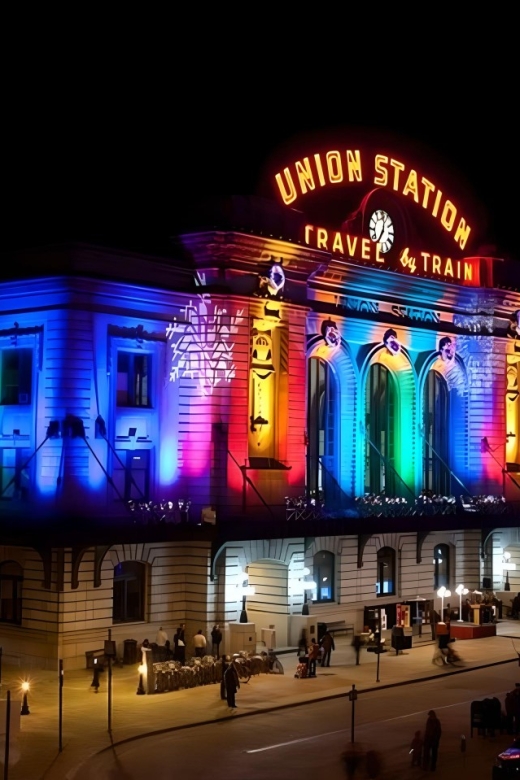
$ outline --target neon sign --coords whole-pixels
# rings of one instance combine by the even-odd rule
[[[375,154],[373,159],[363,159],[361,151],[347,149],[342,152],[336,150],[314,154],[296,161],[274,175],[276,186],[285,205],[291,205],[300,197],[321,188],[365,181],[363,171],[369,171],[366,180],[368,185],[389,189],[413,201],[432,216],[451,236],[461,250],[465,248],[471,232],[471,227],[467,219],[462,215],[452,199],[448,198],[436,184],[416,170],[397,159],[381,154]]]
[[[480,265],[482,258],[477,257],[454,259],[430,252],[403,247],[397,258],[391,259],[381,252],[381,245],[365,237],[354,236],[338,231],[330,231],[325,228],[307,224],[304,230],[304,243],[313,248],[346,256],[359,261],[373,263],[382,267],[418,276],[438,276],[449,280],[461,282],[467,286],[480,286]]]

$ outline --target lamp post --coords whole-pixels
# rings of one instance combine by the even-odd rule
[[[503,552],[503,568],[506,572],[506,576],[505,580],[504,589],[506,591],[510,591],[509,572],[510,567],[511,569],[510,559],[512,554],[508,552]]]
[[[437,596],[441,598],[441,621],[438,622],[444,623],[444,597],[448,598],[451,597],[451,591],[445,588],[445,586],[441,586],[437,591]]]
[[[254,586],[244,585],[242,588],[242,608],[239,621],[241,623],[247,623],[248,619],[246,607],[246,599],[248,595],[255,595],[255,590]]]
[[[30,715],[30,710],[29,710],[27,697],[30,686],[29,681],[24,681],[21,686],[21,689],[23,693],[23,700],[20,715]]]
[[[463,584],[459,584],[455,591],[459,596],[459,617],[457,622],[463,622],[462,615],[462,596],[467,594],[469,592],[467,588],[465,588]]]
[[[61,658],[59,661],[59,703],[58,701],[59,709],[58,715],[59,747],[59,752],[62,752],[62,731],[63,709],[63,684],[64,680],[63,661]]]
[[[147,667],[144,663],[138,666],[139,678],[139,682],[138,687],[136,693],[138,695],[145,695],[146,692],[143,683],[143,675],[147,672]]]

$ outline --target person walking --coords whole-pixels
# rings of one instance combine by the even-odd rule
[[[335,650],[335,645],[333,637],[327,629],[323,635],[320,644],[323,651],[321,663],[321,667],[330,667],[331,654],[332,650]]]
[[[423,769],[427,770],[431,769],[433,772],[436,768],[439,744],[442,732],[440,720],[437,717],[435,711],[429,710],[424,733],[423,748]]]
[[[223,635],[221,630],[219,624],[215,624],[211,632],[212,648],[212,654],[215,658],[219,658],[219,650]]]
[[[420,730],[417,730],[411,743],[410,749],[411,759],[411,766],[417,766],[421,767],[422,763],[422,759],[423,741]]]
[[[205,636],[203,634],[202,630],[199,630],[197,634],[193,637],[193,641],[195,650],[195,656],[201,658],[204,656],[207,643]]]
[[[240,688],[239,676],[233,658],[227,668],[224,674],[224,678],[226,693],[226,697],[228,706],[233,709],[237,709],[235,698],[237,690]]]

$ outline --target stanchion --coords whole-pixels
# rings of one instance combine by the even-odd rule
[[[4,768],[4,780],[8,780],[9,758],[10,734],[10,711],[11,707],[10,700],[10,692],[8,689],[6,696],[6,716],[5,739]]]
[[[355,702],[358,696],[354,683],[351,690],[348,695],[352,705],[351,712],[351,743],[354,743],[354,735],[355,713]]]
[[[59,736],[59,752],[62,752],[62,726],[63,704],[63,684],[64,680],[63,675],[64,675],[63,666],[63,661],[61,658],[59,661],[59,718],[58,722]]]

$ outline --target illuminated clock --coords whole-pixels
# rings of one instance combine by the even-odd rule
[[[380,251],[384,253],[388,252],[392,247],[394,240],[394,228],[393,223],[389,215],[383,210],[376,210],[370,218],[369,227],[369,234],[371,239],[380,245]]]

